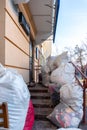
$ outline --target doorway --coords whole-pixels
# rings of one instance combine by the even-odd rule
[[[33,80],[33,46],[31,41],[30,40],[29,49],[30,54],[29,61],[29,72],[30,70],[29,75],[29,82],[31,83]]]

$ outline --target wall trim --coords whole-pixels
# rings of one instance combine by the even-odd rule
[[[4,66],[6,67],[15,68],[19,69],[30,70],[30,69],[17,66],[9,65],[5,64]]]
[[[25,38],[28,44],[30,40],[26,37],[24,33],[26,32],[23,33],[22,31],[15,21],[6,8],[5,9],[5,10],[14,23],[22,34]]]
[[[16,47],[20,50],[25,54],[30,57],[30,55],[28,54],[22,49],[15,44],[15,43],[5,36],[3,37]]]

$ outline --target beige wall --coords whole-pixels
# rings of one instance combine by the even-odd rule
[[[52,39],[51,41],[49,37],[47,40],[42,43],[43,53],[43,54],[45,58],[45,59],[51,55],[52,47]]]
[[[25,33],[20,25],[18,21],[18,16],[16,12],[14,11],[12,6],[10,2],[10,0],[1,0],[0,3],[0,22],[1,30],[2,30],[0,34],[1,41],[0,46],[0,61],[3,65],[7,67],[16,69],[18,72],[22,74],[25,81],[27,84],[29,81],[29,38]]]
[[[29,47],[30,38],[26,35],[24,31],[18,21],[18,15],[13,8],[13,7],[10,0],[0,0],[0,34],[0,61],[5,67],[12,68],[16,69],[23,77],[26,83],[30,82],[29,81]],[[38,46],[39,50],[39,56],[42,57],[42,50],[41,50],[43,47],[43,57],[48,57],[51,53],[51,48],[52,44],[51,41],[47,40],[46,41],[42,43],[43,44]],[[35,40],[36,30],[34,24],[33,26],[33,21],[28,21],[31,19],[31,15],[28,12],[28,6],[26,5],[27,6],[20,5],[20,9],[25,12],[23,12],[28,23],[32,22],[32,24],[30,24],[31,29],[33,33],[31,34],[33,39],[32,38],[33,42]],[[37,83],[38,81],[38,74],[40,73],[39,68],[40,70],[39,66],[41,65],[40,58],[38,59],[36,59],[36,52],[34,49],[34,60],[33,58],[34,64],[34,78]]]
[[[39,75],[38,64],[39,66],[38,60],[35,60],[35,64],[34,68],[35,74],[35,79],[34,77],[36,83],[37,81],[38,83],[38,73]]]
[[[3,0],[1,0],[0,3],[0,61],[3,65],[5,62],[5,44],[4,40],[5,28],[5,10],[4,9],[5,5],[5,1]]]

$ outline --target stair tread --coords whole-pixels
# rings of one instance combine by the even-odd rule
[[[53,125],[53,124],[48,121],[44,121],[39,120],[37,121],[36,122],[35,120],[34,125],[32,130],[56,130],[57,128],[57,127]]]
[[[51,107],[52,103],[50,97],[50,93],[48,92],[48,88],[46,88],[41,85],[36,84],[36,86],[34,87],[29,87],[29,92],[30,90],[32,102],[34,106],[35,116],[35,122],[32,130],[56,130],[57,128],[49,121],[48,120],[46,117],[53,111],[53,108]]]
[[[51,113],[53,109],[51,108],[34,108],[35,112],[35,115],[47,115]]]
[[[41,93],[43,92],[39,93],[32,92],[31,95],[32,96],[38,96],[36,97],[41,96],[43,96],[44,99],[45,96],[50,97],[50,94],[48,93]]]
[[[30,89],[37,89],[35,88],[39,89],[43,89],[48,90],[48,87],[44,87],[40,85],[37,85],[33,87],[29,86]]]
[[[51,103],[50,99],[41,99],[43,100],[39,99],[32,99],[32,104],[33,102],[34,107],[44,107],[42,108],[46,107],[49,108],[52,107],[50,108],[54,107],[52,105],[52,101]]]
[[[43,100],[39,99],[32,99],[33,104],[50,104],[51,103],[50,99],[41,99]]]
[[[29,90],[43,90],[48,91],[48,88],[42,87],[29,87]]]

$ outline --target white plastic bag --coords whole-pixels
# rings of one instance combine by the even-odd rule
[[[81,117],[79,113],[77,112],[76,112],[70,108],[67,104],[63,103],[59,103],[54,109],[52,113],[47,116],[47,120],[48,119],[54,124],[59,127],[68,128],[78,128],[78,126],[82,118]]]
[[[57,68],[57,67],[54,63],[56,57],[55,56],[51,56],[47,58],[46,66],[47,65],[49,67],[50,71],[51,72]]]
[[[48,74],[50,71],[49,67],[47,65],[43,65],[45,66],[42,66],[41,71],[42,74]]]
[[[51,82],[63,85],[67,83],[71,83],[75,82],[75,69],[71,63],[61,63],[61,65],[56,69],[52,72],[51,77]]]
[[[48,74],[42,74],[42,83],[44,86],[48,86],[50,82],[50,75]]]
[[[72,107],[72,109],[73,109],[81,114],[82,117],[83,115],[83,90],[81,86],[76,83],[71,83],[73,84],[67,84],[63,85],[60,89],[60,98],[63,102]]]
[[[25,83],[21,75],[19,74],[15,71],[13,71],[9,69],[4,68],[1,64],[0,67],[0,103],[5,102],[7,102],[8,106],[8,112],[9,120],[9,124],[10,130],[23,130],[23,128],[24,126],[27,113],[29,101],[30,101],[30,94],[26,84]]]
[[[64,52],[59,55],[55,57],[54,64],[57,68],[58,67],[62,64],[60,63],[65,63],[69,62],[69,60],[67,52]]]

